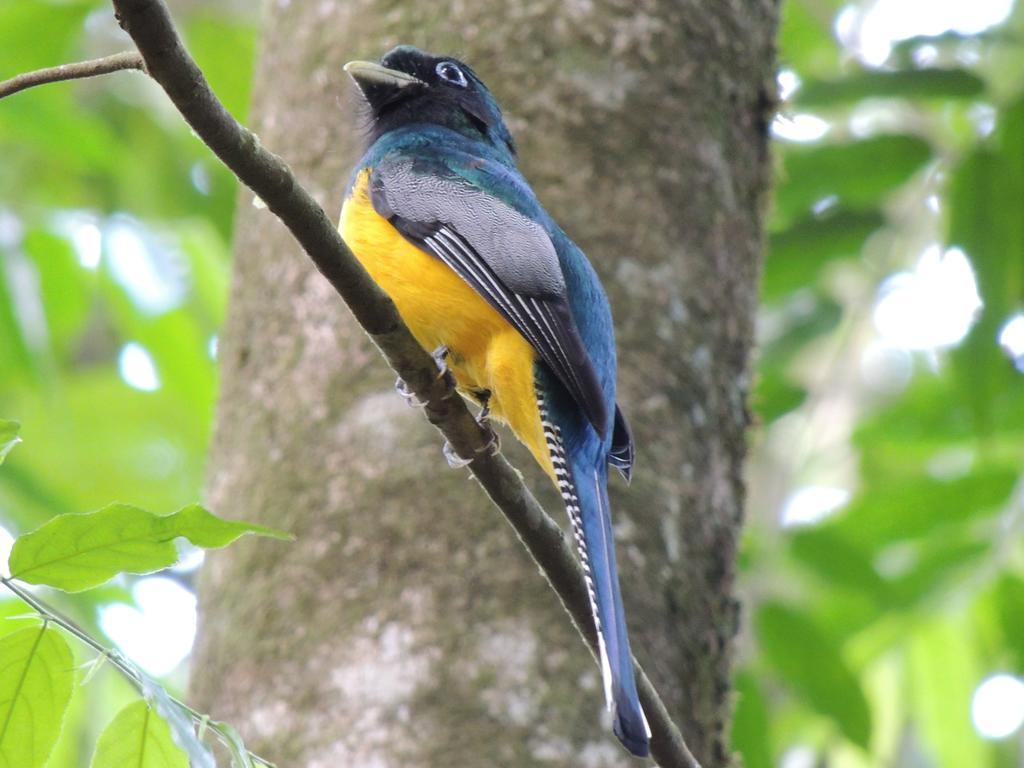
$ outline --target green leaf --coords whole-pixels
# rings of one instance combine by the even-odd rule
[[[909,692],[926,752],[931,754],[929,764],[944,768],[957,768],[992,765],[980,738],[972,726],[970,709],[972,693],[984,674],[972,642],[972,629],[963,619],[943,618],[930,621],[918,627],[908,643],[908,664]]]
[[[218,548],[228,545],[245,533],[290,540],[289,534],[267,527],[219,518],[200,506],[190,505],[169,516],[160,516],[129,505],[113,504],[96,512],[58,516],[36,530],[17,539],[10,555],[9,566],[12,577],[31,583],[44,584],[70,592],[80,591],[101,584],[120,572],[149,573],[172,565],[179,556],[172,540],[182,536],[201,548]]]
[[[900,482],[882,484],[872,487],[856,497],[846,508],[842,516],[827,525],[841,532],[849,542],[868,551],[876,551],[890,544],[926,536],[942,527],[968,523],[998,509],[1007,502],[1018,477],[1018,472],[1000,467],[984,467],[965,476],[950,480],[940,480],[927,477],[910,478]]]
[[[5,52],[5,58],[9,63],[17,62],[17,69],[3,76],[13,75],[17,71],[28,71],[64,61],[71,60],[74,43],[81,34],[84,19],[95,6],[88,0],[71,0],[61,4],[59,12],[45,12],[45,17],[41,16],[40,10],[31,3],[4,3],[0,8],[0,46]],[[47,35],[37,35],[40,18],[47,18]]]
[[[31,260],[37,276],[39,291],[39,299],[46,316],[47,336],[57,359],[64,361],[74,350],[76,341],[81,337],[86,326],[89,312],[93,309],[91,291],[94,275],[79,264],[77,255],[68,239],[42,227],[36,227],[26,233],[23,242],[24,253]]]
[[[5,395],[15,385],[26,381],[31,386],[39,386],[39,367],[36,352],[27,342],[13,301],[8,298],[19,294],[12,282],[10,270],[0,270],[0,371],[2,371],[3,391]],[[0,162],[0,174],[2,174],[4,164]],[[0,152],[2,152],[2,142],[0,142]],[[18,412],[24,416],[24,411]]]
[[[928,142],[909,135],[894,134],[877,136],[859,141],[810,147],[789,145],[783,155],[783,180],[776,193],[775,225],[787,226],[792,222],[807,215],[815,203],[835,195],[838,204],[854,209],[876,209],[888,194],[904,183],[933,156]]]
[[[779,31],[780,64],[791,67],[802,73],[812,73],[820,75],[831,75],[839,70],[840,56],[836,39],[829,31],[829,19],[838,9],[838,3],[828,0],[823,3],[815,0],[791,0],[782,4]]]
[[[802,296],[799,300],[791,303],[779,317],[777,322],[771,323],[774,327],[764,333],[762,354],[764,359],[771,364],[781,364],[791,360],[805,350],[810,342],[824,334],[835,330],[842,318],[842,307],[831,299],[818,296],[810,297],[812,301],[806,301],[807,296]]]
[[[65,713],[70,702],[75,676],[71,651],[58,631],[44,625],[18,631],[0,638],[0,765],[4,768],[39,768],[45,764],[59,735]]]
[[[992,544],[986,537],[976,540],[971,539],[961,540],[958,536],[948,537],[939,535],[931,537],[937,541],[929,541],[915,553],[916,559],[912,569],[893,580],[894,604],[899,607],[914,606],[932,595],[939,594],[949,586],[963,583],[965,575],[971,567],[977,567],[992,556]]]
[[[172,740],[170,727],[146,701],[139,700],[122,709],[100,735],[90,768],[123,768],[128,765],[134,768],[190,768],[187,756]]]
[[[16,413],[26,428],[25,437],[32,450],[17,450],[17,461],[0,468],[0,492],[6,495],[0,503],[17,523],[17,531],[31,531],[57,514],[99,509],[114,499],[129,499],[145,509],[174,510],[194,500],[201,484],[202,459],[209,434],[208,417],[213,401],[192,399],[180,391],[165,387],[156,392],[143,392],[127,387],[116,367],[118,343],[108,347],[106,341],[89,342],[100,349],[86,351],[78,370],[61,375],[46,389],[24,386],[10,405],[0,404],[0,413]],[[177,365],[210,364],[204,348],[202,358],[182,353],[173,363]],[[105,340],[110,331],[99,328],[96,333]],[[108,360],[89,362],[97,353]],[[110,314],[108,305],[100,314]],[[158,361],[160,368],[170,363]]]
[[[993,585],[992,598],[999,631],[1001,635],[1001,647],[1005,648],[1011,656],[1013,669],[1024,669],[1024,633],[1020,632],[1024,624],[1024,580],[1015,574],[1003,573]]]
[[[941,60],[963,59],[965,50],[977,51],[980,45],[987,56],[999,53],[1003,47],[1015,51],[1019,50],[1019,35],[1011,21],[988,29],[983,32],[966,33],[954,31],[949,31],[934,35],[924,34],[918,35],[895,42],[887,64],[894,67],[909,68],[916,66],[915,59],[919,50],[924,47],[936,50]]]
[[[900,397],[863,418],[854,433],[854,443],[860,456],[861,473],[873,486],[898,485],[921,476],[938,473],[948,477],[967,472],[982,458],[987,468],[1001,467],[1011,471],[1024,467],[1024,386],[1014,385],[996,393],[988,403],[992,418],[992,432],[982,441],[978,441],[969,398],[974,395],[959,388],[951,366],[940,376],[918,376]]]
[[[223,326],[230,275],[230,246],[207,220],[194,219],[180,224],[177,232],[183,254],[188,260],[193,292],[192,304],[195,314],[205,320],[205,327],[212,332]]]
[[[811,215],[800,218],[785,230],[770,235],[768,253],[761,285],[762,298],[767,302],[776,302],[796,290],[813,284],[824,267],[837,260],[858,255],[868,237],[884,225],[885,221],[882,211],[875,209],[861,211],[833,208],[818,216]]]
[[[834,720],[848,739],[867,749],[871,732],[871,718],[868,703],[858,680],[842,658],[838,650],[806,614],[779,603],[766,603],[759,612],[756,623],[758,635],[763,653],[789,686],[818,711]]]
[[[732,743],[742,756],[744,768],[773,768],[774,763],[772,759],[768,705],[758,685],[757,677],[747,671],[741,671],[736,675],[735,682],[736,703],[733,717],[732,734]]]
[[[789,381],[778,366],[773,367],[763,366],[758,375],[752,399],[752,405],[762,423],[770,423],[802,405],[807,396],[807,390]]]
[[[794,360],[812,340],[834,329],[842,316],[841,307],[832,300],[803,294],[798,301],[793,301],[780,308],[765,313],[763,320],[764,330],[761,349],[761,357],[753,400],[753,404],[762,421],[770,422],[798,407],[804,402],[808,391],[790,376]]]
[[[0,419],[0,464],[2,464],[10,452],[21,440],[18,434],[21,425],[15,421]]]
[[[232,543],[244,534],[252,534],[287,541],[295,540],[292,535],[284,531],[265,526],[240,521],[226,520],[218,517],[199,505],[189,505],[163,520],[172,521],[178,535],[187,538],[192,544],[207,549],[224,547]]]
[[[12,594],[0,594],[0,636],[12,633],[28,627],[37,627],[41,622],[41,617],[35,612],[26,606],[22,601]],[[2,591],[6,593],[7,589]]]
[[[863,100],[880,98],[963,99],[981,96],[985,90],[985,82],[973,73],[959,69],[918,69],[894,71],[864,70],[837,80],[806,82],[795,95],[795,102],[801,106],[830,106]]]
[[[1019,390],[1020,377],[996,342],[999,331],[1012,312],[1024,305],[1024,184],[1024,103],[1024,98],[998,114],[996,134],[967,157],[951,178],[950,191],[949,244],[963,247],[973,266],[983,306],[980,317],[965,340],[952,356],[962,396],[970,406],[974,429],[979,435],[988,436],[1001,427],[1003,420],[997,412],[998,399],[1003,393]]]
[[[866,554],[833,529],[826,527],[814,527],[795,532],[790,541],[790,553],[806,567],[832,584],[865,593],[877,603],[885,603],[889,590],[887,583],[879,574]]]
[[[249,17],[212,12],[192,13],[185,25],[184,35],[189,48],[216,93],[221,94],[225,106],[238,121],[245,121],[250,99],[256,48],[256,29],[253,23],[240,23],[240,19]],[[224,55],[225,49],[232,51],[230,56]]]
[[[817,593],[813,599],[809,595],[805,597],[808,612],[812,615],[814,621],[819,628],[827,628],[827,633],[832,642],[839,642],[843,639],[854,639],[864,630],[872,627],[887,626],[881,619],[893,615],[884,613],[880,610],[878,600],[865,591],[856,591],[837,585],[822,584],[813,592]],[[854,641],[859,661],[864,658],[860,655],[860,646]]]

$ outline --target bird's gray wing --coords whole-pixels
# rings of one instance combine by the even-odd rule
[[[528,341],[581,408],[602,439],[608,426],[608,413],[601,384],[570,310],[564,279],[555,249],[543,226],[452,171],[402,156],[386,159],[373,169],[370,180],[370,197],[375,210],[413,244],[443,261],[475,290]]]

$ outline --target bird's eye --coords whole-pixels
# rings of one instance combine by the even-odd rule
[[[456,65],[449,61],[443,61],[438,64],[435,71],[440,78],[454,85],[465,88],[468,84],[466,77],[462,70]]]

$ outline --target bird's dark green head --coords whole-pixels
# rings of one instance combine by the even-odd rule
[[[503,120],[501,111],[489,90],[468,65],[450,56],[436,56],[402,44],[384,55],[380,62],[352,61],[345,65],[345,69],[361,90],[371,113],[371,142],[392,130],[413,124],[434,124],[460,132],[474,139],[484,139],[514,156],[515,150],[512,138]]]

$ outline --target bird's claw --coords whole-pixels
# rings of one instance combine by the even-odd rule
[[[476,456],[468,459],[460,456],[450,442],[446,440],[443,447],[443,454],[449,466],[455,469],[462,468],[470,464],[478,456],[486,454],[492,456],[498,453],[500,449],[500,442],[497,434],[491,429],[489,418],[490,413],[489,400],[485,398],[480,412],[477,418],[478,424],[491,436],[486,445],[475,451]],[[447,362],[450,352],[447,346],[441,345],[432,352],[431,356],[439,371],[438,379],[449,379],[452,385],[452,390],[445,396],[449,398],[455,390],[455,380]],[[396,389],[413,405],[421,406],[426,405],[415,399],[414,395],[400,378],[396,384]]]
[[[453,374],[447,363],[447,359],[450,355],[450,351],[447,346],[441,345],[432,352],[431,356],[439,372],[437,376],[437,380],[444,380],[446,383],[447,392],[439,398],[442,401],[447,401],[454,395],[457,389],[457,383]]]
[[[446,358],[451,354],[449,348],[445,345],[441,345],[434,350],[431,354],[433,360],[439,371],[438,379],[450,373]]]
[[[449,441],[446,440],[443,447],[443,454],[450,468],[457,469],[468,466],[474,459],[465,459],[459,455]]]
[[[486,429],[490,430],[490,438],[487,444],[477,451],[477,455],[481,455],[485,454],[492,457],[498,454],[500,450],[500,440],[499,435],[490,428],[488,419],[484,416],[483,421],[478,422]]]
[[[446,440],[443,447],[443,454],[449,466],[454,469],[462,468],[470,464],[476,457],[484,455],[493,456],[497,455],[500,450],[500,439],[497,433],[491,430],[486,412],[482,412],[477,421],[490,435],[488,442],[482,447],[474,451],[475,457],[467,459],[458,454],[450,442]]]
[[[431,356],[439,371],[437,379],[449,379],[450,391],[440,399],[444,400],[450,398],[455,390],[456,382],[447,364],[446,359],[450,353],[448,347],[443,345],[434,350]],[[395,389],[406,401],[409,407],[424,408],[428,403],[419,399],[409,386],[402,378],[398,377],[395,383]]]
[[[403,397],[409,406],[420,408],[424,407],[426,403],[418,399],[415,393],[411,390],[406,382],[401,377],[397,377],[395,384],[395,389],[399,395]]]
[[[481,455],[486,454],[490,456],[496,455],[500,450],[500,440],[498,434],[491,428],[490,415],[491,411],[490,407],[491,395],[488,391],[486,396],[482,398],[482,404],[481,409],[476,419],[479,426],[491,436],[486,445],[476,451],[477,455]]]

